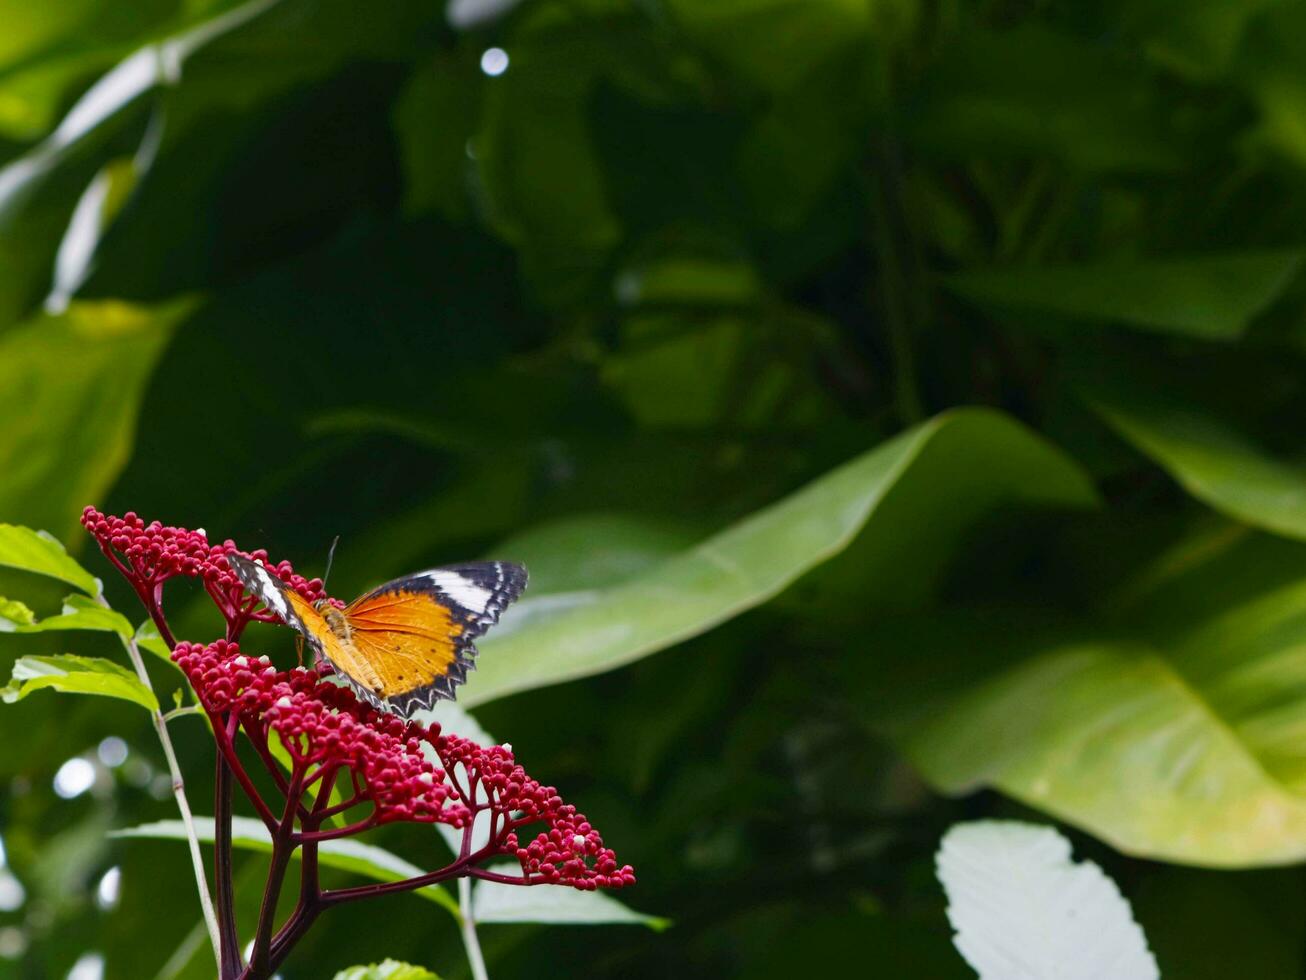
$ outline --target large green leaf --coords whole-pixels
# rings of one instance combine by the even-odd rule
[[[86,630],[115,632],[125,640],[134,634],[131,625],[121,614],[85,596],[73,595],[65,599],[61,614],[36,621],[26,622],[10,620],[0,609],[0,632],[32,633],[59,630]]]
[[[321,865],[383,882],[399,881],[426,873],[427,869],[422,869],[381,848],[346,839],[321,842],[319,846],[319,861]],[[271,840],[263,823],[255,818],[234,817],[232,835],[233,845],[246,850],[270,852]],[[185,827],[180,820],[163,820],[111,832],[111,836],[126,838],[149,838],[186,841]],[[457,901],[441,885],[429,885],[412,892],[443,907],[456,917],[460,915]],[[213,841],[213,821],[211,817],[196,816],[195,823],[198,838],[206,843]],[[301,856],[298,848],[295,852],[296,860]]]
[[[857,550],[858,563],[892,565],[900,554],[915,556],[917,570],[932,563],[924,556],[950,554],[955,539],[968,524],[1003,502],[1048,506],[1086,506],[1095,502],[1094,492],[1082,472],[1056,449],[998,412],[975,409],[950,412],[920,425],[827,474],[796,493],[614,587],[523,601],[510,620],[481,642],[484,653],[459,700],[468,707],[513,693],[617,668],[708,629],[771,598],[804,573],[848,548],[861,535],[867,542]],[[894,524],[881,526],[875,518],[895,490],[899,492],[890,512]]]
[[[131,701],[151,710],[157,710],[159,704],[152,691],[142,683],[135,674],[120,665],[106,659],[61,654],[48,656],[24,656],[14,662],[11,682],[0,691],[0,698],[7,703],[18,701],[38,690],[51,689],[59,692],[105,696]]]
[[[1202,406],[1186,403],[1172,392],[1093,388],[1088,392],[1092,405],[1124,438],[1163,467],[1194,496],[1214,508],[1245,523],[1299,539],[1306,539],[1306,469],[1275,459],[1231,425]]]
[[[128,459],[144,387],[175,325],[194,307],[191,301],[177,301],[154,309],[107,301],[75,304],[58,316],[43,315],[0,338],[0,417],[6,421],[0,437],[0,512],[31,525],[53,528],[62,536],[74,533],[82,506],[99,501]],[[67,580],[91,592],[84,581]]]
[[[938,614],[875,632],[864,641],[878,651],[877,665],[866,665],[879,689],[866,696],[927,779],[947,793],[964,793],[989,785],[1095,834],[1126,853],[1205,866],[1232,867],[1298,862],[1306,856],[1306,546],[1267,536],[1235,533],[1211,538],[1200,549],[1187,542],[1121,593],[1121,607],[1094,630],[1026,630],[999,609],[959,620]]]
[[[1300,268],[1302,253],[1297,250],[1281,251],[1153,261],[1117,261],[1068,266],[1017,267],[967,272],[945,278],[946,285],[968,299],[986,306],[1119,323],[1145,330],[1185,335],[1208,340],[1236,340],[1254,319],[1284,293]]]
[[[91,595],[98,595],[101,590],[101,583],[67,554],[62,543],[48,533],[10,524],[0,524],[0,565],[55,578],[77,587]],[[66,519],[66,515],[60,515],[60,521]]]

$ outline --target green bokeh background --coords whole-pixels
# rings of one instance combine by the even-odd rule
[[[75,523],[85,503],[196,528],[320,574],[331,538],[341,536],[331,586],[342,597],[417,567],[490,555],[527,561],[534,597],[568,597],[514,635],[485,645],[477,718],[589,815],[641,881],[621,899],[674,927],[487,925],[481,930],[491,977],[787,977],[829,968],[873,977],[964,977],[932,866],[939,837],[954,821],[991,815],[1058,823],[1129,897],[1166,977],[1301,977],[1306,946],[1306,837],[1306,279],[1306,5],[1293,1],[980,2],[909,0],[281,0],[242,5],[210,0],[0,2],[0,521],[49,529],[105,581],[112,603],[136,621],[140,612]],[[25,900],[0,915],[0,978],[62,978],[85,951],[104,953],[108,978],[208,977],[189,868],[177,844],[106,839],[106,830],[176,815],[150,782],[162,760],[146,716],[128,703],[42,693],[0,708],[0,834]],[[323,919],[282,972],[304,980],[390,956],[467,977],[455,923],[435,905],[402,895]],[[127,740],[130,760],[73,801],[52,792],[53,773],[112,734]],[[0,636],[0,671],[24,653],[120,654],[105,636]],[[197,721],[173,724],[195,808],[208,813],[212,747]],[[49,615],[63,594],[54,584],[0,569],[0,593]],[[429,828],[390,828],[375,841],[419,864],[443,855]],[[212,639],[216,619],[178,584],[168,606],[182,636]],[[257,907],[263,859],[240,855],[242,921]],[[96,905],[96,884],[112,866],[123,876],[117,908]],[[252,633],[278,659],[293,656],[284,630]]]

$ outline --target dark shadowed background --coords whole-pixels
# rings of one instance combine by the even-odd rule
[[[958,2],[951,0],[270,0],[240,5],[215,0],[0,0],[0,519],[60,536],[135,622],[142,614],[76,524],[83,504],[199,528],[320,575],[332,537],[341,536],[330,591],[343,597],[417,567],[490,555],[527,563],[536,618],[482,649],[482,669],[467,691],[479,721],[588,814],[640,879],[620,900],[673,927],[483,925],[490,976],[790,978],[826,968],[872,977],[964,977],[932,866],[939,837],[954,821],[990,815],[1056,823],[1113,876],[1132,903],[1166,977],[1300,977],[1306,945],[1306,845],[1306,316],[1306,9],[1300,2]],[[79,957],[102,955],[105,978],[212,977],[184,847],[106,838],[106,830],[176,816],[148,718],[130,703],[40,693],[0,709],[0,977],[63,979]],[[303,980],[389,956],[467,977],[455,921],[435,904],[402,895],[326,917],[282,971]],[[208,813],[213,745],[195,718],[172,725],[196,809]],[[93,633],[0,637],[0,671],[25,652],[121,653]],[[0,592],[48,615],[63,593],[54,583],[0,569]],[[419,864],[444,854],[430,829],[400,826],[374,840]],[[214,621],[177,586],[170,608],[188,639],[213,639]],[[241,853],[245,921],[258,902],[263,857]],[[252,632],[278,660],[294,656],[286,633]],[[57,784],[55,774],[77,757],[94,782]]]

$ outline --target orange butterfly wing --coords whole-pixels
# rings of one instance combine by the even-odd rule
[[[460,638],[464,631],[463,625],[455,621],[449,608],[441,604],[431,595],[417,592],[397,591],[383,596],[360,599],[345,610],[351,644],[375,671],[379,680],[378,696],[390,700],[430,686],[449,675],[453,666],[460,661]]]
[[[291,607],[292,617],[286,617],[288,624],[302,633],[316,652],[331,663],[341,675],[349,679],[365,698],[374,702],[384,684],[380,675],[374,668],[372,663],[357,647],[353,642],[344,642],[332,631],[324,616],[315,609],[313,605],[292,590],[286,589],[285,597]]]
[[[349,628],[349,641],[381,679],[377,694],[385,706],[407,716],[418,708],[431,708],[438,698],[453,699],[456,686],[466,681],[467,670],[474,668],[476,650],[473,641],[497,621],[502,610],[521,593],[526,583],[526,570],[509,562],[484,562],[429,570],[388,583],[353,602],[344,611]]]
[[[464,682],[477,654],[472,641],[497,621],[500,614],[526,587],[526,570],[508,562],[478,562],[433,569],[390,582],[356,600],[342,611],[328,609],[325,615],[260,564],[233,554],[227,557],[247,589],[280,618],[302,634],[320,657],[327,659],[362,698],[378,708],[408,716],[419,707],[430,708],[438,698],[453,699],[455,686]]]

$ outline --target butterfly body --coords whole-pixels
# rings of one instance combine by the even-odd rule
[[[474,668],[476,650],[473,641],[494,624],[505,607],[523,592],[527,578],[525,568],[508,562],[469,563],[424,571],[389,582],[355,600],[342,609],[326,598],[310,603],[259,563],[233,554],[227,558],[243,585],[286,623],[301,633],[320,658],[327,660],[364,700],[383,710],[407,716],[419,708],[431,708],[437,699],[453,699],[456,686],[465,681],[468,670]]]

